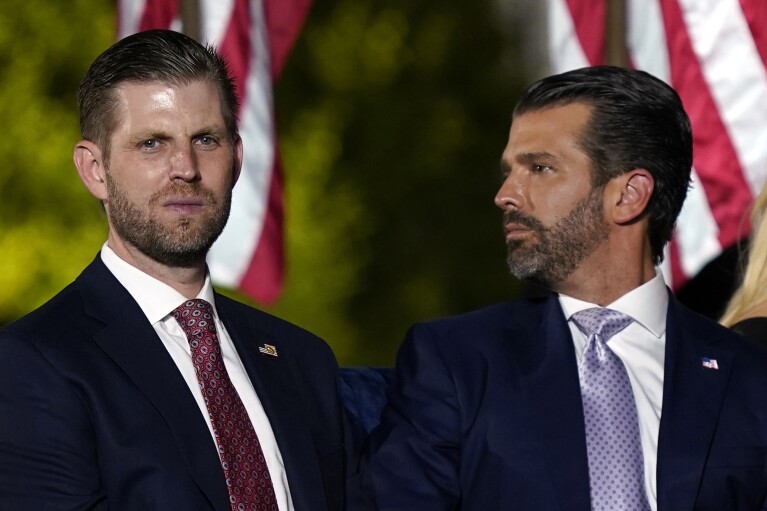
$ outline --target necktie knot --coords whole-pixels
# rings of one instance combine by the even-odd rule
[[[578,328],[586,335],[590,337],[594,335],[601,337],[606,342],[613,336],[624,329],[633,322],[633,318],[620,312],[610,309],[598,307],[594,307],[580,311],[572,315],[572,319]]]
[[[195,339],[199,339],[207,332],[215,332],[215,325],[212,305],[208,302],[202,299],[192,299],[186,301],[172,312],[172,314],[184,332],[190,342]]]

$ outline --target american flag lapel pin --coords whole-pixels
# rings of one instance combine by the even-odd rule
[[[716,359],[706,357],[702,357],[701,362],[703,368],[717,370],[719,369],[718,364]]]
[[[259,352],[265,355],[273,356],[274,357],[278,357],[278,355],[276,347],[272,345],[268,344],[264,344],[264,345],[259,347]]]

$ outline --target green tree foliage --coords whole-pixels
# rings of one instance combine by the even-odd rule
[[[473,309],[515,295],[520,291],[505,269],[500,214],[491,202],[499,182],[498,163],[507,135],[511,109],[525,80],[509,56],[515,54],[514,27],[500,22],[492,1],[432,0],[317,0],[284,74],[275,91],[286,177],[288,275],[284,297],[270,311],[318,333],[330,343],[342,364],[392,365],[396,347],[411,322]],[[99,206],[82,187],[71,162],[72,147],[78,138],[75,92],[80,78],[93,58],[114,40],[114,5],[103,0],[6,0],[0,15],[0,116],[10,127],[0,141],[5,170],[0,173],[0,251],[0,322],[7,322],[45,301],[80,273],[104,241],[106,228]]]
[[[6,126],[4,136],[0,138],[0,152],[4,166],[0,174],[0,255],[0,322],[8,322],[42,303],[73,279],[92,258],[104,240],[106,231],[98,205],[89,196],[80,183],[71,160],[72,150],[78,138],[76,99],[77,86],[88,65],[114,38],[114,8],[110,2],[87,0],[52,2],[45,0],[6,0],[0,10],[0,118]]]
[[[340,0],[316,3],[276,94],[287,173],[289,286],[276,311],[328,338],[342,363],[388,365],[409,323],[468,310],[515,295],[519,291],[505,269],[499,212],[491,202],[499,182],[499,159],[507,137],[511,109],[525,80],[506,59],[514,48],[513,27],[500,25],[492,2],[405,0]]]

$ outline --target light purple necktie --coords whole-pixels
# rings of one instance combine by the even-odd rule
[[[650,507],[645,492],[643,457],[635,402],[628,375],[624,364],[607,345],[609,339],[633,322],[632,318],[617,311],[604,308],[591,308],[573,314],[572,319],[580,330],[589,337],[579,365],[579,375],[584,411],[592,511],[649,511]]]

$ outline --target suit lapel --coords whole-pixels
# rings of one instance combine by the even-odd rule
[[[183,378],[152,327],[135,301],[97,257],[78,279],[77,283],[83,297],[87,313],[105,324],[104,328],[94,335],[95,341],[124,372],[153,405],[162,417],[175,438],[182,456],[193,478],[216,510],[226,511],[230,508],[228,494],[218,455],[203,417]]]
[[[701,327],[699,322],[671,298],[669,304],[666,335],[666,353],[664,375],[664,390],[658,449],[658,511],[692,511],[709,449],[721,408],[734,358],[732,353],[715,347],[711,331]],[[703,357],[715,360],[718,369],[703,367]]]
[[[236,348],[240,354],[243,363],[271,425],[284,463],[295,511],[326,509],[326,503],[323,497],[323,486],[313,438],[306,426],[306,418],[302,416],[301,404],[305,400],[298,393],[296,383],[301,377],[294,368],[290,350],[291,346],[264,322],[256,321],[256,315],[237,313],[228,300],[217,295],[216,300],[218,311]],[[259,348],[265,345],[275,346],[277,356],[262,353]]]
[[[521,352],[515,353],[514,362],[519,368],[536,421],[529,427],[538,437],[562,510],[590,510],[588,470],[584,423],[576,360],[570,332],[556,296],[552,294],[547,302],[535,311],[517,311],[516,319],[510,328],[511,345],[519,346]],[[530,316],[535,318],[531,323]]]

